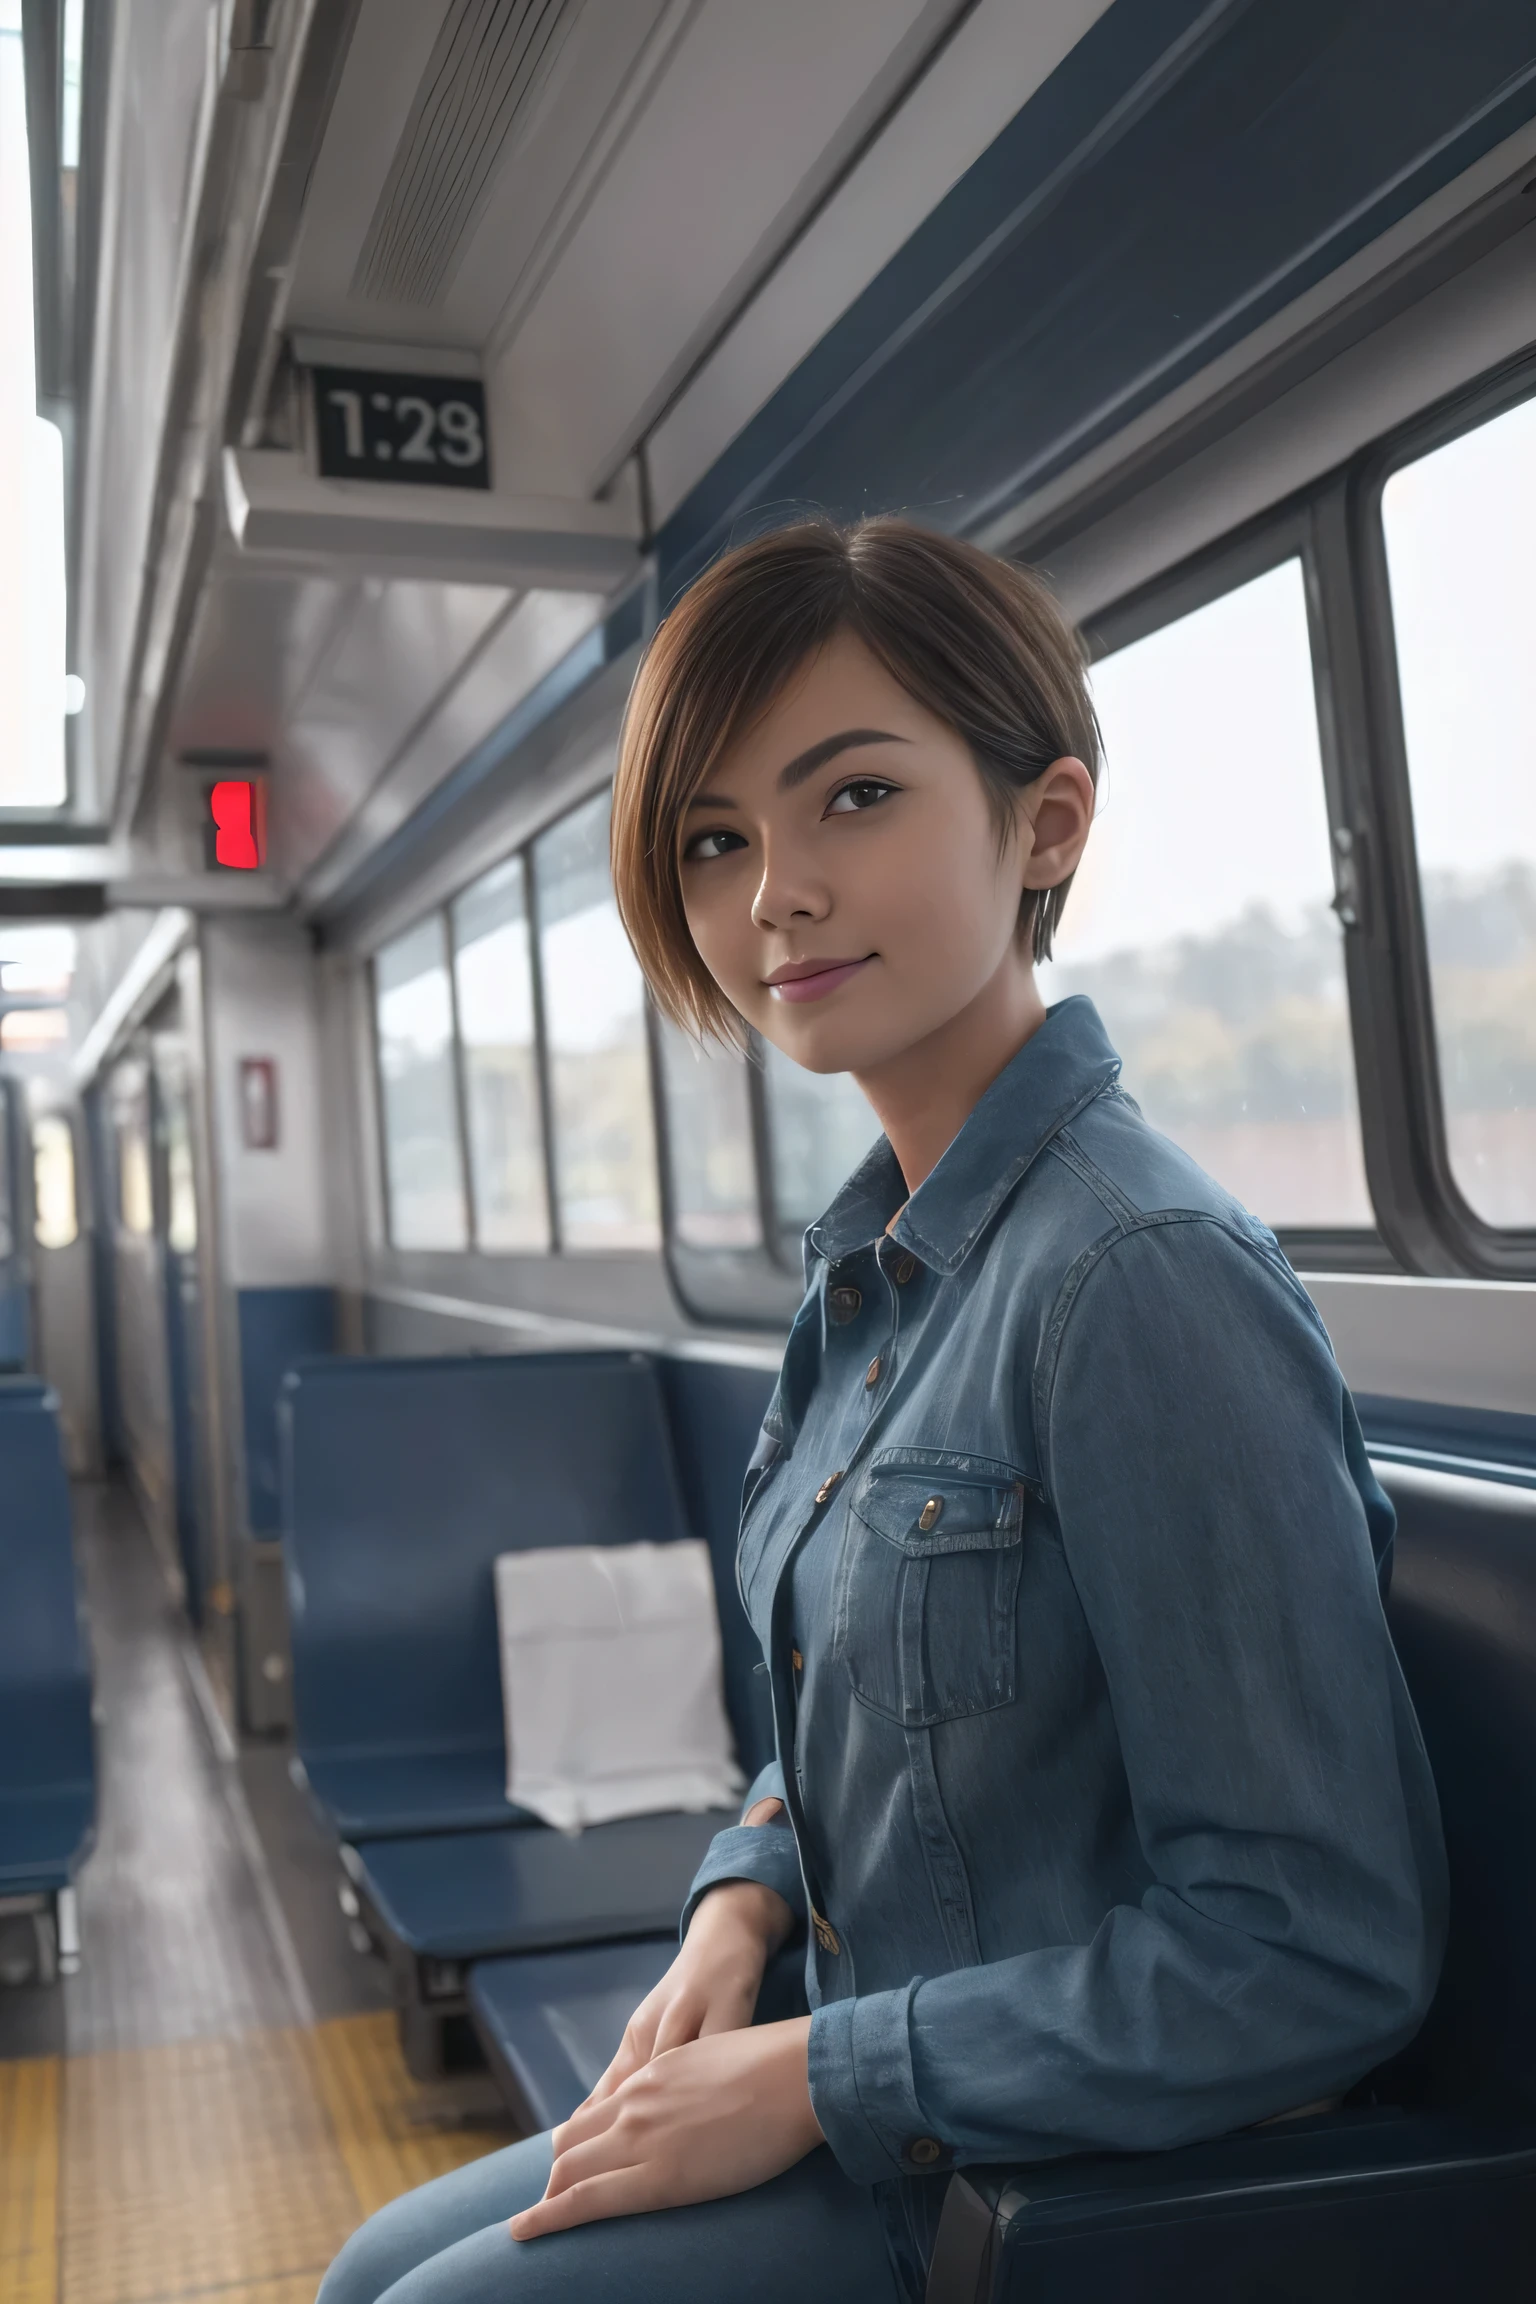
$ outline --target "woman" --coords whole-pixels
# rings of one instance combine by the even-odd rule
[[[677,1961],[634,2017],[611,2069],[568,2124],[397,2202],[356,2234],[326,2280],[324,2304],[479,2304],[484,2300],[919,2298],[948,2170],[959,2163],[1175,2145],[1330,2102],[1413,2036],[1431,1999],[1444,1935],[1444,1869],[1434,1787],[1380,1606],[1393,1525],[1320,1322],[1268,1232],[1140,1117],[1090,1003],[1044,1007],[1035,981],[1092,824],[1098,740],[1079,650],[1043,587],[1006,563],[894,520],[843,531],[806,522],[729,554],[681,602],[653,640],[629,706],[615,791],[612,852],[619,905],[660,1007],[696,1031],[759,1034],[812,1071],[853,1073],[886,1134],[806,1239],[807,1289],[747,1484],[738,1573],[770,1675],[779,1752],[694,1882]],[[767,1962],[803,1930],[808,2014],[753,2024]],[[1260,792],[1230,837],[1263,837]]]

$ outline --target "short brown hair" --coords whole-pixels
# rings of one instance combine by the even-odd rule
[[[649,642],[631,693],[622,732],[612,811],[612,867],[619,911],[660,1009],[687,1030],[733,1038],[739,1022],[697,954],[687,926],[679,871],[680,827],[687,804],[732,742],[768,708],[797,669],[842,630],[855,635],[913,698],[958,734],[971,751],[1003,835],[1018,792],[1061,756],[1077,755],[1097,779],[1100,746],[1081,645],[1044,582],[1024,569],[904,519],[882,516],[845,528],[816,517],[770,532],[725,554],[679,600]],[[1027,894],[1023,910],[1036,959],[1047,958],[1071,877],[1054,888]]]

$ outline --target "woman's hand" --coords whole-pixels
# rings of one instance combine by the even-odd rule
[[[520,2242],[598,2219],[683,2205],[747,2190],[794,2164],[823,2140],[808,2087],[809,2016],[773,2024],[714,2032],[661,2052],[601,2095],[596,2093],[552,2136],[556,2156],[545,2197],[510,2221],[511,2235]]]
[[[586,2102],[600,2102],[655,2057],[703,2036],[750,2027],[767,1961],[786,1940],[795,1923],[791,1909],[775,1891],[752,1881],[727,1881],[711,1889],[700,1901],[677,1957],[632,2017],[616,2055]],[[782,1806],[775,1800],[758,1803],[745,1819],[750,1823],[767,1822]]]

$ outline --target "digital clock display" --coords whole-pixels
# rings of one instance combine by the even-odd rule
[[[484,391],[480,379],[462,379],[324,367],[312,370],[320,475],[325,477],[360,478],[429,486],[489,489],[490,481]]]

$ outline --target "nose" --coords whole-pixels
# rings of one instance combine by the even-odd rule
[[[752,923],[760,929],[785,929],[793,923],[820,922],[831,910],[831,891],[793,840],[782,837],[765,839],[762,876],[752,904]]]

